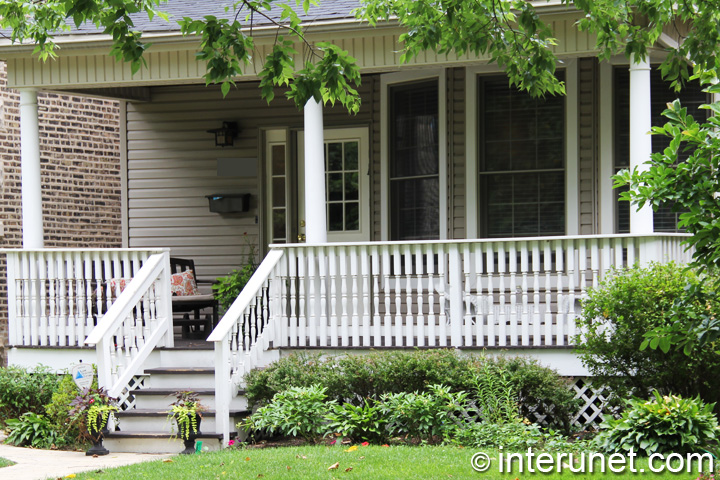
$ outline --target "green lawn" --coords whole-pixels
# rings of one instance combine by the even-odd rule
[[[570,472],[566,469],[562,474],[520,473],[516,470],[511,473],[499,473],[497,463],[499,456],[497,451],[488,452],[493,464],[487,472],[480,473],[473,470],[469,462],[476,450],[451,447],[411,447],[399,446],[385,447],[375,446],[361,447],[351,452],[346,452],[344,447],[305,446],[267,449],[229,450],[197,455],[172,457],[172,461],[144,463],[100,472],[77,474],[77,480],[125,480],[129,479],[171,480],[254,479],[369,479],[373,480],[394,479],[509,479],[535,477],[545,479],[575,479],[624,477],[658,479],[694,479],[699,475],[684,473],[650,473],[647,469],[647,460],[636,461],[637,471],[644,467],[648,473],[636,474],[595,473],[591,474]],[[335,462],[340,463],[336,469],[328,470]]]
[[[0,457],[0,468],[12,465],[15,463],[11,461]]]

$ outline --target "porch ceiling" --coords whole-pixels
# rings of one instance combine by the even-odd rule
[[[109,39],[103,35],[75,35],[57,39],[61,46],[57,58],[43,63],[31,56],[32,46],[0,44],[0,58],[7,60],[8,86],[14,88],[37,88],[47,90],[77,91],[90,89],[134,87],[204,83],[205,64],[196,59],[197,40],[180,37],[175,31],[145,35],[151,44],[146,53],[147,68],[143,68],[133,76],[129,64],[121,63],[108,55]],[[343,20],[314,25],[307,28],[309,42],[330,41],[349,51],[355,58],[362,72],[367,73],[399,70],[401,46],[397,40],[403,30],[395,25],[372,28],[352,20]],[[559,42],[554,52],[561,57],[583,56],[594,53],[595,37],[584,32],[578,32],[574,24],[579,17],[576,13],[552,13],[550,20]],[[401,68],[408,69],[437,65],[456,66],[486,62],[488,57],[445,55],[425,52]],[[247,74],[238,81],[257,80],[257,73],[261,70],[264,57],[270,52],[275,36],[275,29],[255,30],[257,54],[246,70]],[[126,91],[114,91],[99,95],[136,100]],[[298,46],[299,56],[304,51]],[[297,61],[302,63],[302,57],[298,56]]]

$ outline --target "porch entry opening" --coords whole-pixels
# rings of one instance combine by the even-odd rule
[[[324,130],[325,155],[325,173],[327,232],[328,242],[370,241],[369,153],[369,135],[366,127]],[[297,228],[299,240],[304,240],[306,215],[313,213],[306,212],[304,198],[305,163],[304,152],[304,135],[301,130],[298,134],[297,150],[298,164],[298,219]]]

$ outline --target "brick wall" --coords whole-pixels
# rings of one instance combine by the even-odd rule
[[[121,193],[118,102],[78,96],[39,93],[38,97],[42,183],[42,196],[46,247],[121,247]],[[22,246],[19,98],[18,92],[7,88],[5,63],[0,62],[0,156],[0,220],[2,224],[0,248],[18,248]],[[6,365],[5,347],[7,343],[7,299],[5,258],[0,254],[0,365]]]

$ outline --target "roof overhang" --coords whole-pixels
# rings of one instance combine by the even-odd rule
[[[91,89],[114,89],[115,93],[127,88],[204,83],[205,64],[195,58],[199,40],[195,37],[184,37],[178,32],[152,32],[142,35],[146,42],[151,44],[145,54],[147,65],[133,76],[129,64],[119,62],[108,54],[112,43],[110,37],[102,34],[66,35],[55,38],[58,45],[57,58],[42,62],[32,55],[33,45],[14,45],[0,41],[0,57],[7,62],[8,86],[14,88],[31,88],[67,91],[87,91]],[[397,23],[389,22],[377,27],[372,27],[353,18],[312,23],[304,26],[309,42],[330,41],[348,51],[357,61],[362,73],[370,73],[422,68],[428,66],[459,66],[487,62],[490,58],[471,55],[440,55],[433,52],[424,52],[406,64],[400,65],[401,46],[398,39],[404,30]],[[577,57],[595,53],[595,36],[578,31],[575,25],[581,13],[557,1],[548,3],[541,9],[555,32],[559,44],[553,49],[558,57]],[[237,81],[255,80],[262,67],[264,57],[270,52],[277,33],[276,27],[254,27],[252,32],[257,46],[257,53],[245,70],[245,75]],[[297,59],[298,65],[302,60],[302,44],[296,48],[300,53]]]

